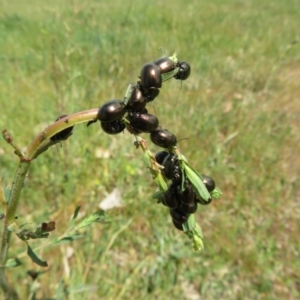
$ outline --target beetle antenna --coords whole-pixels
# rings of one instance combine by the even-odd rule
[[[155,104],[154,101],[150,101],[152,102],[149,102],[149,106],[150,104],[153,109],[155,114],[157,114],[156,108],[154,104]]]
[[[63,148],[61,141],[60,141],[56,143],[56,151],[59,152],[59,147],[62,148]]]
[[[177,140],[177,144],[178,143],[184,140],[188,140],[190,138],[188,137],[184,138],[183,138],[179,140]]]

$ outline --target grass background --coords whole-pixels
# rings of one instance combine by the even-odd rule
[[[76,206],[81,205],[82,217],[95,211],[103,198],[115,188],[120,190],[125,205],[108,212],[111,223],[94,225],[85,232],[85,237],[70,244],[42,249],[37,254],[48,262],[51,267],[44,269],[32,264],[29,258],[22,258],[23,266],[8,270],[9,279],[25,300],[30,298],[30,289],[36,289],[38,299],[300,299],[300,244],[299,239],[300,209],[299,198],[300,140],[299,129],[300,99],[299,2],[295,0],[258,0],[123,1],[46,1],[2,0],[0,8],[0,128],[9,130],[19,146],[26,147],[38,132],[61,115],[99,106],[107,100],[123,97],[129,83],[137,80],[142,65],[161,56],[160,46],[170,55],[176,50],[179,59],[190,62],[192,73],[190,78],[182,84],[176,80],[165,82],[159,96],[148,109],[158,116],[161,125],[176,134],[182,152],[197,170],[214,178],[224,195],[220,200],[198,210],[197,218],[205,234],[205,250],[200,253],[193,252],[188,239],[173,228],[166,208],[155,204],[151,197],[156,188],[129,133],[112,136],[105,135],[98,126],[77,126],[73,136],[60,147],[53,147],[33,163],[22,193],[17,224],[28,224],[33,227],[42,222],[55,220],[57,228],[52,237],[63,235]],[[11,185],[18,158],[3,140],[0,144],[0,175],[6,185]],[[26,250],[25,244],[14,236],[10,250],[12,257]],[[27,270],[44,271],[33,285]],[[104,151],[108,151],[110,159],[97,157]],[[150,145],[152,151],[160,151],[157,147]]]

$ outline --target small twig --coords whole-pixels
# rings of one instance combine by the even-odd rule
[[[2,131],[2,135],[5,141],[12,146],[15,150],[15,152],[14,153],[21,158],[25,157],[24,156],[24,155],[20,149],[13,141],[12,135],[11,135],[7,129],[5,129]]]

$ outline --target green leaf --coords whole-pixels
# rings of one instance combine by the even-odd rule
[[[34,263],[42,267],[47,267],[48,265],[46,261],[42,261],[35,253],[29,245],[27,242],[27,253],[30,258],[31,258]]]
[[[134,89],[133,88],[133,84],[129,84],[129,85],[126,91],[123,102],[124,102],[125,105],[129,104],[128,103],[128,101],[130,98]]]
[[[166,182],[160,172],[156,172],[158,173],[156,177],[155,175],[154,181],[155,179],[156,184],[159,186],[160,190],[165,191],[167,191],[168,187]]]
[[[195,218],[194,215],[191,215],[188,220],[188,221],[183,224],[184,232],[192,241],[193,243],[193,249],[196,251],[200,251],[204,248],[203,239],[203,234],[200,226],[195,222]]]
[[[164,192],[160,190],[161,191],[158,191],[152,195],[152,198],[156,200],[157,200],[157,202],[158,204],[163,202],[163,200]]]
[[[81,208],[81,206],[80,206],[76,207],[76,208],[73,215],[72,219],[74,220],[75,219],[78,217],[78,214]]]
[[[191,231],[195,228],[196,224],[195,218],[193,213],[192,215],[190,215],[188,219],[183,225],[184,232],[185,231]]]
[[[212,198],[217,199],[219,199],[222,194],[221,190],[217,188],[215,188],[211,193]]]
[[[14,225],[9,225],[11,226],[7,226],[6,230],[10,232],[15,232]]]
[[[9,187],[4,186],[2,179],[1,177],[0,180],[0,201],[2,208],[3,211],[5,211],[6,207],[6,205],[9,201],[11,190]]]
[[[13,259],[8,259],[5,265],[6,268],[11,268],[16,267],[22,265],[22,262],[17,258],[11,258]]]
[[[71,242],[75,240],[83,237],[83,235],[81,234],[75,234],[68,236],[64,237],[57,241],[52,244],[59,245]]]
[[[152,196],[153,199],[158,199],[156,200],[162,201],[160,199],[163,197],[164,193],[162,190],[158,190],[160,191],[155,192]]]
[[[179,72],[179,68],[175,68],[173,71],[166,73],[162,74],[161,73],[162,79],[163,82],[168,80],[172,78]]]
[[[186,174],[188,178],[193,186],[198,197],[199,197],[207,201],[211,198],[211,197],[205,186],[203,182],[200,174],[199,174],[188,165],[187,163],[183,162],[183,166]]]
[[[193,249],[196,251],[200,251],[204,249],[203,238],[197,231],[196,228],[193,232],[193,238],[192,236],[193,244]]]
[[[78,230],[91,225],[92,224],[97,222],[104,223],[105,216],[105,212],[102,210],[98,210],[90,216],[89,216],[85,218],[77,225],[76,224],[75,230]]]
[[[150,150],[146,150],[145,152],[144,150],[144,160],[149,168],[154,180],[158,186],[159,186],[160,190],[165,191],[168,189],[167,184],[164,179],[158,167],[156,169],[152,162],[156,160]]]

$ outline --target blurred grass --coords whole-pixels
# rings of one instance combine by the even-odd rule
[[[199,210],[197,217],[205,235],[205,251],[194,254],[186,237],[173,229],[167,209],[153,203],[150,196],[156,189],[143,163],[141,152],[135,149],[130,135],[106,136],[97,126],[77,126],[71,140],[48,151],[33,163],[20,202],[18,224],[56,220],[57,229],[53,236],[63,234],[75,208],[80,204],[86,216],[96,210],[101,200],[116,187],[121,191],[125,206],[108,212],[112,223],[96,225],[86,231],[85,238],[68,245],[42,250],[38,254],[51,265],[39,278],[38,299],[298,299],[300,295],[299,195],[300,141],[299,131],[300,97],[299,4],[297,0],[276,1],[178,1],[72,1],[3,1],[0,12],[0,128],[8,128],[18,145],[25,148],[37,133],[61,115],[99,106],[109,99],[123,97],[128,84],[136,81],[142,65],[161,56],[160,46],[170,55],[176,50],[179,59],[188,61],[192,67],[192,76],[185,82],[170,81],[165,83],[158,97],[149,108],[157,115],[161,125],[177,135],[180,149],[197,170],[213,177],[223,192],[221,200]],[[43,271],[25,258],[20,268],[8,270],[9,278],[24,298],[28,297],[31,281],[26,270]],[[11,184],[17,163],[10,147],[3,141],[0,145],[1,176],[7,185]],[[25,251],[25,244],[13,238],[11,256]],[[97,158],[96,151],[109,150],[110,159]],[[153,151],[159,150],[151,145]]]

